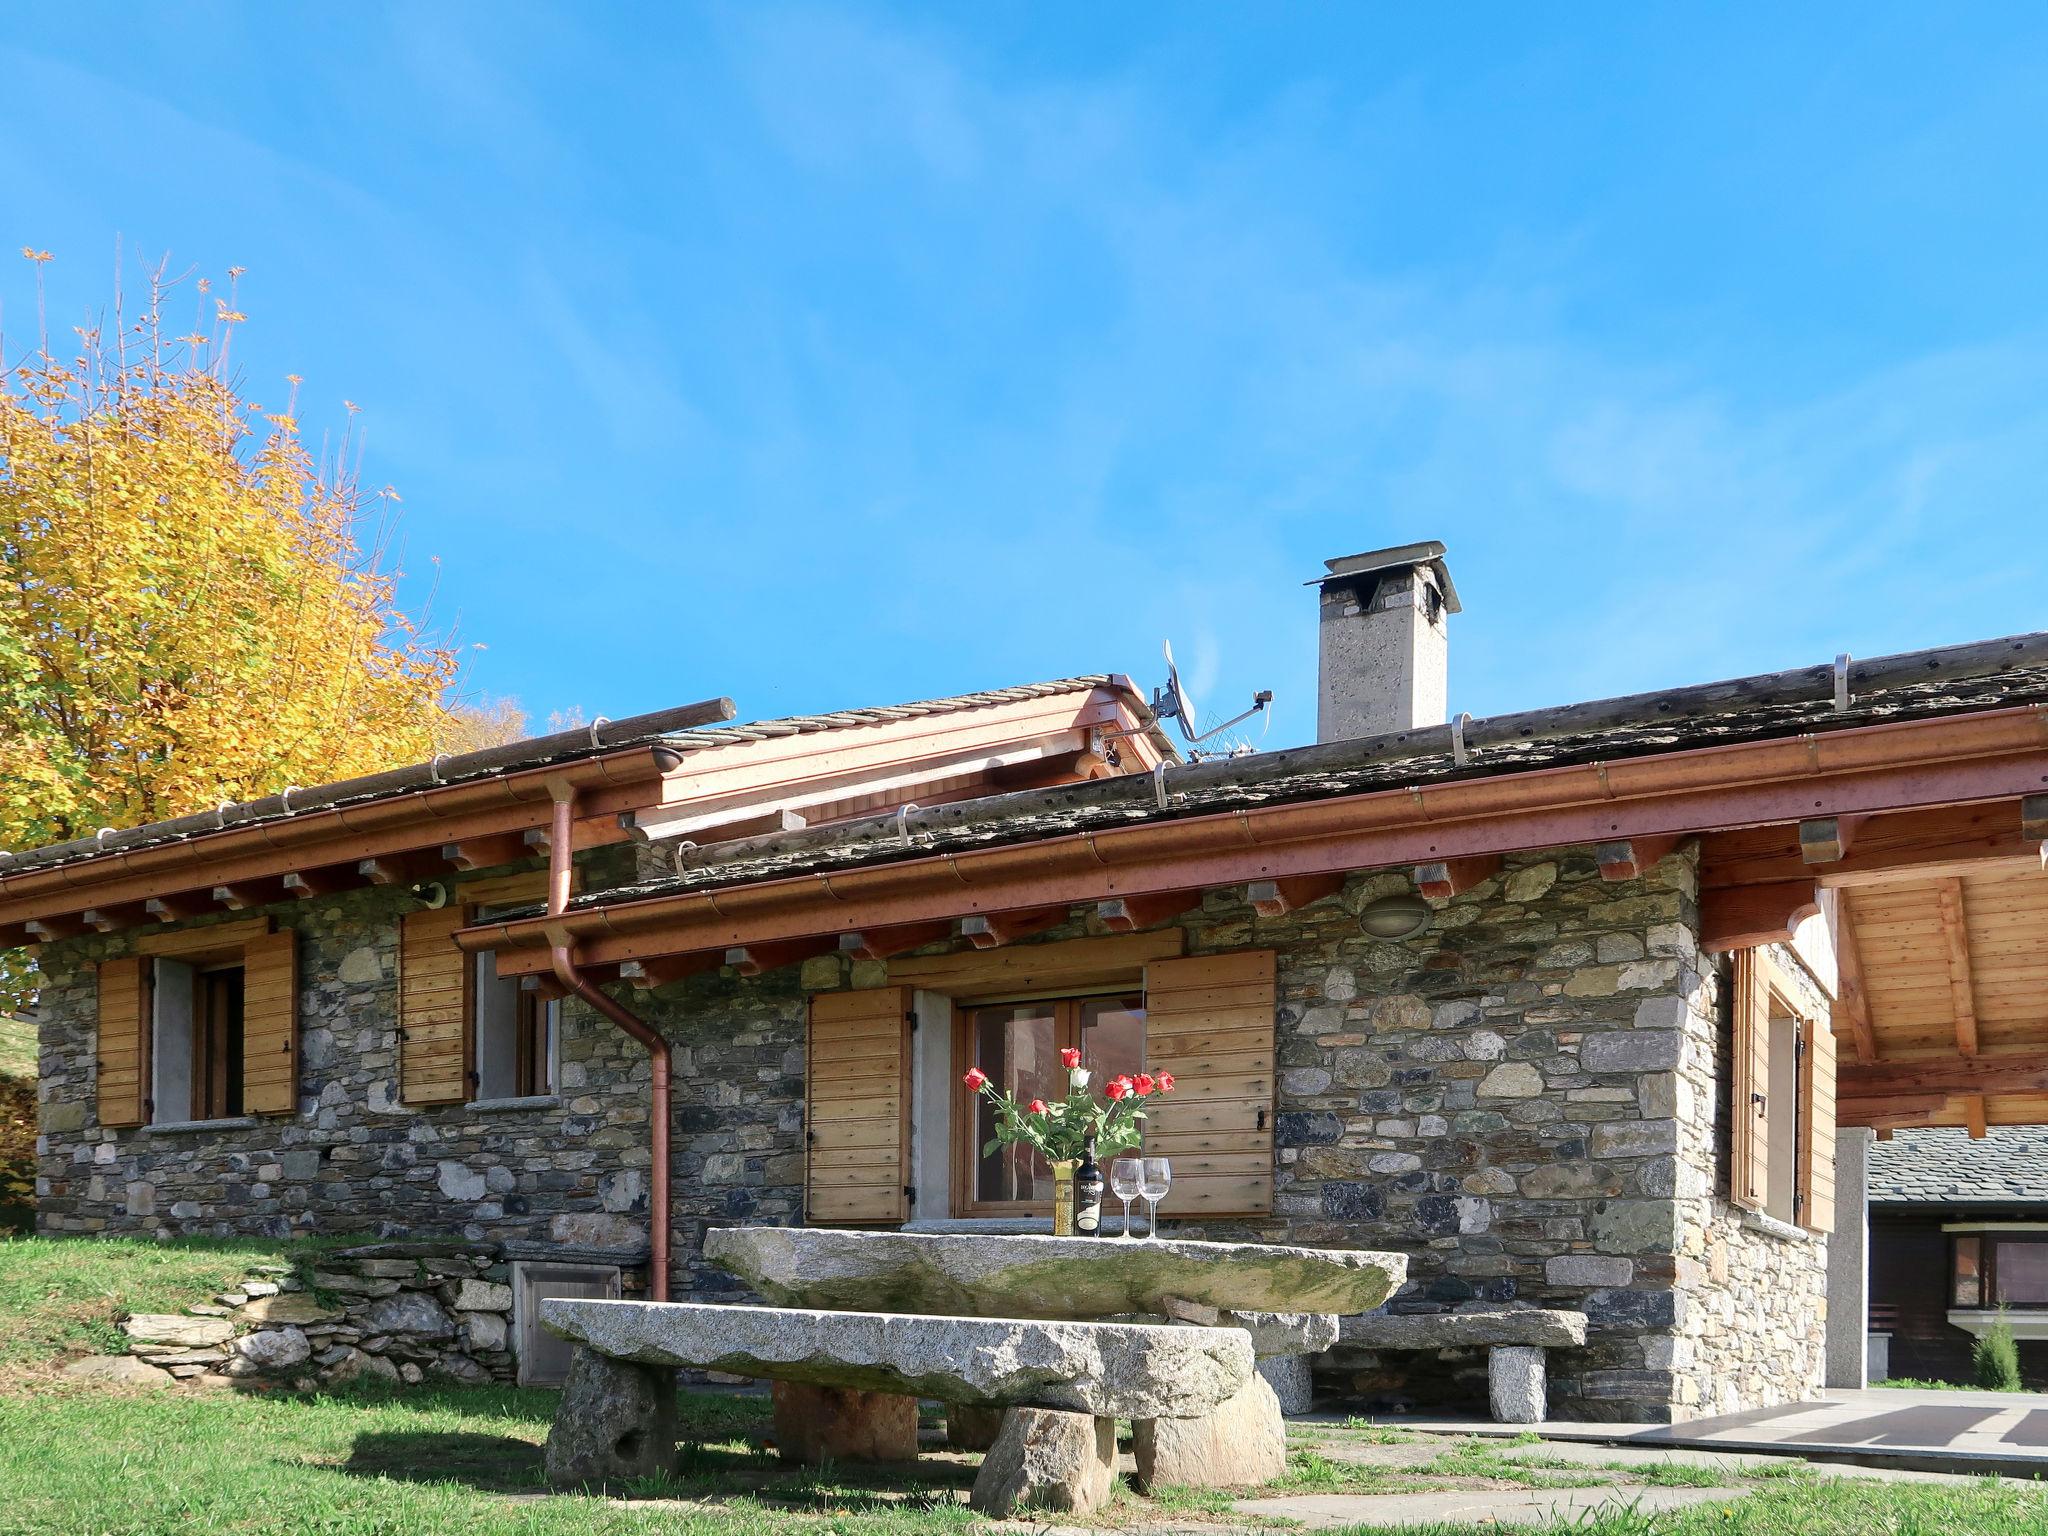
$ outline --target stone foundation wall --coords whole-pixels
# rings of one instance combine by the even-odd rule
[[[514,1304],[509,1269],[493,1244],[392,1243],[318,1254],[308,1269],[280,1263],[253,1266],[244,1282],[178,1315],[144,1315],[124,1323],[132,1355],[175,1379],[267,1381],[304,1391],[355,1380],[379,1380],[394,1384],[511,1382],[517,1374],[509,1318]]]

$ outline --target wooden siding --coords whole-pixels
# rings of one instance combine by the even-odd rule
[[[411,1104],[462,1102],[468,1098],[473,958],[456,948],[453,935],[464,925],[465,913],[460,906],[410,912],[401,919],[399,956],[400,1098]]]
[[[1275,1073],[1276,957],[1270,949],[1153,962],[1145,968],[1146,1070],[1174,1074],[1175,1093],[1148,1106],[1144,1152],[1173,1159],[1173,1185],[1161,1213],[1173,1219],[1269,1213],[1273,1205],[1273,1114]]]
[[[860,991],[817,994],[811,1000],[806,1069],[806,1214],[816,1224],[895,1224],[909,1219],[910,1207],[911,994],[909,988],[894,986]]]
[[[150,1000],[151,960],[141,956],[127,956],[102,962],[98,968],[98,1035],[96,1044],[97,1112],[100,1125],[112,1127],[136,1126],[146,1121],[149,1086]]]

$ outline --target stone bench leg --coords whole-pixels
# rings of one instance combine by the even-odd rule
[[[1495,1346],[1490,1349],[1488,1370],[1490,1407],[1494,1421],[1508,1423],[1535,1423],[1543,1421],[1547,1415],[1547,1385],[1545,1351],[1542,1347],[1522,1346]]]
[[[1133,1421],[1137,1486],[1144,1492],[1159,1486],[1226,1488],[1256,1486],[1280,1477],[1286,1470],[1285,1430],[1278,1399],[1262,1375],[1254,1373],[1233,1397],[1201,1417],[1167,1418]]]
[[[1259,1357],[1256,1363],[1258,1373],[1274,1391],[1281,1412],[1288,1415],[1308,1412],[1313,1406],[1313,1381],[1309,1358],[1305,1355],[1273,1355]]]
[[[561,1400],[545,1446],[545,1471],[550,1483],[560,1486],[626,1482],[673,1472],[677,1434],[677,1408],[674,1369],[616,1360],[579,1345],[574,1351]]]
[[[823,1462],[898,1462],[915,1460],[918,1455],[918,1399],[905,1395],[774,1380],[771,1389],[777,1447],[782,1459],[811,1465]]]
[[[1003,1411],[1001,1429],[983,1461],[968,1502],[975,1511],[1003,1520],[1018,1512],[1045,1511],[1086,1515],[1107,1502],[1114,1487],[1116,1466],[1115,1420],[1084,1413],[1013,1407]]]

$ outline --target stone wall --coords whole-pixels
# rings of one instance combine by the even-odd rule
[[[1412,1257],[1402,1309],[1526,1303],[1584,1309],[1594,1318],[1588,1346],[1553,1358],[1553,1407],[1567,1415],[1647,1421],[1691,1414],[1738,1396],[1744,1407],[1809,1391],[1820,1357],[1799,1309],[1820,1304],[1825,1246],[1753,1231],[1729,1212],[1712,1129],[1726,1065],[1718,979],[1698,945],[1694,862],[1680,853],[1639,882],[1603,882],[1587,849],[1525,858],[1440,908],[1423,935],[1392,943],[1363,934],[1356,913],[1375,896],[1410,889],[1404,873],[1353,878],[1342,895],[1279,919],[1258,918],[1233,892],[1214,892],[1184,920],[1190,954],[1269,946],[1278,951],[1276,1208],[1269,1220],[1211,1225],[1211,1234],[1394,1248]],[[637,1046],[577,1004],[563,1007],[559,1102],[496,1113],[396,1103],[395,950],[402,896],[373,890],[275,910],[301,938],[303,1077],[300,1114],[195,1132],[100,1129],[91,1108],[96,959],[122,951],[124,934],[46,947],[40,1223],[45,1231],[346,1232],[637,1249],[647,1207],[647,1061]],[[804,998],[810,990],[879,984],[883,969],[827,956],[748,981],[722,972],[629,996],[675,1045],[674,1230],[678,1294],[737,1296],[738,1287],[698,1259],[706,1225],[802,1219]],[[1478,1401],[1477,1379],[1390,1358],[1323,1384],[1356,1395],[1411,1395],[1416,1381],[1453,1382]],[[1042,936],[1044,942],[1089,931],[1092,916]],[[1769,1316],[1763,1340],[1730,1338]]]
[[[513,1292],[498,1249],[490,1244],[394,1243],[315,1253],[309,1266],[255,1265],[242,1283],[178,1314],[132,1316],[123,1325],[133,1357],[174,1379],[274,1383],[302,1390],[363,1379],[405,1386],[430,1382],[476,1385],[515,1379],[516,1365],[510,1333]],[[130,1384],[149,1379],[132,1371],[120,1378]],[[87,1362],[77,1373],[95,1374],[95,1362]]]

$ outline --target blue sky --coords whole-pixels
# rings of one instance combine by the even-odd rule
[[[748,716],[876,703],[1102,669],[1156,683],[1166,635],[1213,714],[1276,688],[1272,746],[1313,734],[1314,574],[1323,557],[1423,537],[1444,538],[1467,609],[1453,624],[1452,707],[1478,714],[2042,627],[2048,458],[2048,10],[2025,6],[1215,6],[97,5],[13,7],[0,32],[8,105],[0,120],[0,315],[13,343],[29,333],[33,287],[18,246],[47,247],[53,320],[106,301],[117,242],[213,273],[244,265],[241,359],[259,401],[303,374],[302,415],[315,432],[362,405],[369,481],[400,489],[411,597],[440,558],[434,616],[473,643],[468,685],[527,707],[621,715],[722,691]]]

